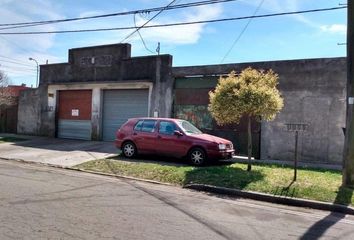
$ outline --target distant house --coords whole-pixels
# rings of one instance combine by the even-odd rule
[[[21,91],[27,89],[28,89],[30,88],[25,85],[27,84],[23,84],[19,85],[9,85],[6,87],[5,88],[9,94],[10,96],[18,98],[20,94]]]
[[[18,101],[21,90],[30,89],[24,84],[21,85],[9,85],[6,87],[1,87],[0,90],[0,132],[12,133],[16,133],[17,131],[18,107]]]

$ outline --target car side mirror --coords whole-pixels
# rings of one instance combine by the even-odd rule
[[[184,135],[183,134],[183,133],[177,130],[175,130],[174,133],[174,135],[179,136],[179,137]]]

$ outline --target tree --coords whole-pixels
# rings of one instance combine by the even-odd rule
[[[9,91],[7,87],[8,86],[9,80],[7,76],[4,72],[0,70],[0,106],[7,105],[11,105],[13,101],[11,100],[13,100]]]
[[[225,78],[220,78],[218,83],[214,92],[209,92],[210,102],[208,109],[213,117],[217,122],[220,125],[239,123],[242,116],[246,116],[248,123],[248,166],[247,171],[251,170],[252,143],[251,126],[251,118],[253,117],[257,119],[269,121],[274,119],[276,115],[283,108],[283,100],[277,88],[278,80],[278,75],[271,70],[267,71],[253,69],[249,67],[245,69],[238,75],[233,71]]]

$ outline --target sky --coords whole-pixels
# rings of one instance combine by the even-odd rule
[[[247,20],[229,21],[214,23],[157,28],[141,29],[140,33],[148,49],[145,48],[141,39],[137,33],[125,41],[132,45],[132,57],[138,56],[155,55],[158,42],[160,42],[160,54],[173,54],[173,66],[186,66],[298,59],[334,57],[346,57],[346,28],[347,14],[346,9],[332,11],[263,18],[256,18],[251,21]],[[4,35],[3,32],[49,31],[105,28],[134,26],[134,17],[137,26],[142,25],[157,13],[149,13],[78,21],[14,29],[0,30],[0,70],[6,73],[11,83],[17,85],[24,83],[28,86],[36,86],[36,63],[28,58],[34,58],[39,64],[68,62],[68,49],[81,47],[119,43],[133,30],[78,33],[27,35]],[[165,6],[169,4],[172,0],[112,0],[108,1],[86,0],[0,0],[0,24],[52,20],[98,15]],[[346,4],[346,1],[330,0],[237,0],[229,2],[174,10],[165,10],[148,24],[160,24],[206,20],[250,16],[257,15],[325,8],[337,7],[341,4]],[[202,0],[177,0],[173,4],[182,4]]]

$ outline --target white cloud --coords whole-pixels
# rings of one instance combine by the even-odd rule
[[[347,30],[347,26],[343,24],[333,24],[331,25],[324,25],[320,27],[321,31],[334,34],[346,34]]]
[[[94,16],[97,15],[101,15],[105,14],[101,11],[88,11],[86,12],[80,13],[79,17],[81,18]]]
[[[44,64],[48,58],[52,61],[58,60],[57,58],[47,53],[50,48],[52,48],[55,42],[55,35],[50,34],[48,35],[0,35],[0,51],[2,58],[0,58],[0,64],[5,65],[4,60],[10,60],[3,57],[12,58],[23,64],[28,64],[30,69],[33,63],[28,60],[29,57],[35,58],[40,64]],[[2,5],[0,9],[0,23],[9,23],[30,22],[43,19],[56,19],[64,17],[57,13],[56,8],[51,2],[43,0],[24,1],[2,0]],[[8,72],[8,76],[11,78],[18,78],[22,75],[25,83],[29,73],[26,66],[16,63],[7,63],[6,64]],[[28,28],[17,28],[0,30],[3,32],[13,32],[36,31],[53,31],[58,29],[53,25],[41,25]],[[0,28],[5,28],[2,25]]]
[[[150,28],[141,30],[143,37],[148,41],[158,42],[163,42],[170,45],[173,44],[177,45],[184,44],[193,44],[197,43],[205,29],[206,24],[195,24],[191,25],[185,25],[169,27],[157,28]],[[177,16],[172,19],[164,19],[150,22],[149,25],[165,24],[169,22],[188,22],[206,20],[214,19],[221,15],[222,11],[221,5],[215,5],[213,6],[201,6],[190,11],[182,16]],[[147,20],[139,18],[137,22],[137,26],[141,25]]]
[[[266,0],[263,4],[261,9],[268,11],[268,13],[292,12],[301,10],[301,1],[293,0]],[[318,28],[318,24],[317,24],[305,16],[300,14],[295,14],[293,15],[289,15],[288,17],[292,18],[299,22],[306,24],[306,25],[314,28]],[[240,0],[245,4],[250,5],[256,7],[259,5],[262,0],[254,1],[244,0]]]
[[[201,37],[207,30],[207,24],[197,24],[193,25],[189,25],[168,27],[156,28],[151,28],[141,29],[140,32],[146,44],[151,51],[155,51],[158,41],[163,47],[197,43]],[[222,6],[218,4],[212,6],[202,6],[195,8],[186,10],[179,14],[172,15],[170,14],[162,14],[148,24],[149,25],[157,25],[169,23],[216,19],[222,14]],[[85,46],[107,44],[118,43],[134,30],[126,30],[120,31],[105,32],[99,35],[91,35],[93,36],[84,40],[77,39],[75,47],[80,46]],[[95,21],[94,24],[89,28],[103,28],[109,26],[134,26],[133,16],[130,18],[115,18],[105,21]],[[133,52],[138,55],[147,53],[138,34],[136,33],[125,42],[131,43],[133,47]],[[136,25],[140,26],[153,16],[153,15],[146,16],[136,15]],[[86,28],[88,27],[83,25],[81,26],[75,26],[75,28]],[[207,32],[211,32],[210,28]]]

